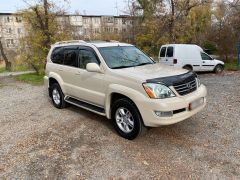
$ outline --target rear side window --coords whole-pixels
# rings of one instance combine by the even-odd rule
[[[168,47],[167,50],[167,55],[165,56],[169,57],[173,57],[173,47]]]
[[[62,47],[58,47],[54,49],[52,53],[51,58],[52,62],[58,64],[63,64],[64,56],[64,48]]]
[[[166,47],[162,47],[160,53],[160,57],[165,57]]]
[[[75,67],[78,67],[78,52],[79,51],[75,50],[68,49],[64,51],[64,65]]]

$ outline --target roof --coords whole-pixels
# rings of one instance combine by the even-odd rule
[[[122,46],[133,46],[133,45],[125,43],[122,43],[117,41],[113,41],[113,40],[109,42],[105,41],[91,41],[75,40],[70,40],[68,41],[63,41],[57,42],[53,45],[58,46],[73,45],[77,45],[81,44],[82,45],[86,44],[93,45],[96,47],[107,47]]]
[[[116,46],[114,47],[119,46],[133,46],[133,45],[125,43],[115,42],[103,42],[99,43],[90,43],[97,47],[113,47]]]

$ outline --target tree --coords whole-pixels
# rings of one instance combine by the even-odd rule
[[[33,67],[36,72],[40,74],[44,72],[44,66],[48,52],[52,44],[58,41],[69,39],[71,36],[71,30],[70,26],[66,26],[65,20],[58,22],[58,17],[66,18],[63,10],[58,8],[54,3],[47,0],[41,0],[34,5],[29,5],[29,7],[21,12],[23,19],[25,23],[25,28],[26,34],[21,41],[22,57]]]
[[[11,63],[8,59],[7,54],[6,56],[5,50],[2,43],[2,39],[0,37],[0,52],[2,56],[4,61],[5,61],[5,69],[9,71],[11,70]]]

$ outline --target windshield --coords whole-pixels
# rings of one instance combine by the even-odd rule
[[[115,47],[103,47],[99,48],[99,50],[109,68],[116,69],[131,67],[139,66],[149,64],[153,64],[154,62],[147,56],[141,51],[137,48],[133,46],[117,46]]]

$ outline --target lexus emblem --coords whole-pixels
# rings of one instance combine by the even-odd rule
[[[187,88],[191,89],[192,87],[191,83],[188,83],[187,86]]]

